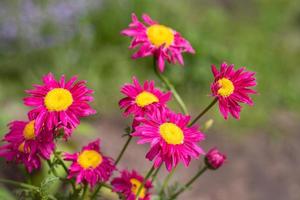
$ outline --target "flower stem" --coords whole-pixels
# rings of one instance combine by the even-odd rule
[[[163,195],[162,194],[167,186],[168,186],[168,184],[171,178],[174,174],[176,170],[177,166],[175,166],[172,170],[167,176],[164,180],[163,183],[163,184],[159,193],[159,195]]]
[[[168,89],[171,90],[172,93],[176,101],[180,107],[183,113],[186,115],[188,114],[188,111],[186,106],[184,102],[178,93],[175,88],[168,79],[168,78],[163,75],[158,69],[156,65],[156,62],[154,57],[154,70],[159,79],[163,82]]]
[[[117,158],[115,162],[115,165],[117,165],[121,159],[129,144],[132,139],[132,137],[133,136],[129,135],[127,140],[120,153]]]
[[[138,200],[139,198],[140,193],[142,190],[142,189],[144,186],[149,177],[151,176],[155,169],[153,165],[150,170],[148,172],[144,178],[143,182],[142,183],[138,189],[137,193],[136,194],[135,200]]]
[[[206,112],[210,110],[210,108],[212,108],[215,104],[217,102],[218,98],[214,98],[214,99],[200,114],[188,125],[190,126],[194,125]]]
[[[29,189],[36,191],[40,190],[39,189],[38,187],[28,184],[20,182],[10,180],[4,179],[0,179],[0,182],[3,183],[9,184],[17,186],[24,188]]]
[[[177,199],[175,198],[182,193],[194,183],[194,182],[209,168],[205,165],[202,169],[198,171],[198,173],[187,182],[180,190],[173,195],[171,196],[169,200]]]
[[[152,176],[152,180],[150,181],[154,182],[156,178],[158,173],[160,170],[162,166],[162,163],[155,171]]]
[[[84,183],[84,185],[82,197],[81,199],[84,200],[87,192],[88,184],[86,183]]]

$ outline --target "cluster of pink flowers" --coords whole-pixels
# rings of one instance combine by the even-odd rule
[[[56,142],[61,136],[66,140],[70,138],[74,129],[79,125],[81,117],[87,117],[97,112],[89,106],[93,99],[93,90],[86,87],[86,81],[77,81],[77,77],[73,77],[67,82],[64,75],[58,80],[50,73],[42,78],[43,83],[39,85],[35,84],[34,89],[25,91],[29,96],[24,99],[24,104],[30,108],[27,121],[14,121],[9,124],[9,131],[3,138],[5,144],[0,147],[0,157],[4,157],[9,162],[23,163],[29,172],[41,168],[41,159],[49,160],[56,147]],[[169,173],[181,162],[187,168],[192,159],[198,159],[202,154],[208,169],[217,169],[223,165],[227,157],[214,148],[207,153],[198,144],[205,139],[205,134],[200,131],[200,127],[191,120],[191,115],[178,113],[170,109],[167,104],[171,99],[172,91],[163,91],[156,87],[153,80],[146,80],[142,85],[135,76],[131,82],[123,85],[120,92],[126,96],[119,101],[120,108],[124,110],[124,117],[133,116],[132,131],[129,137],[137,137],[137,144],[149,144],[149,150],[144,157],[153,162],[153,167],[157,169],[164,164]],[[68,178],[75,180],[77,184],[83,183],[93,188],[98,184],[109,182],[115,170],[121,173],[119,175],[111,180],[112,190],[120,194],[128,200],[150,200],[151,181],[147,180],[136,171],[118,170],[115,161],[111,158],[104,155],[100,149],[100,140],[98,139],[85,146],[78,153],[63,153],[63,160],[72,163],[68,169]],[[132,13],[132,22],[127,29],[123,30],[122,34],[133,38],[130,48],[140,47],[138,51],[133,55],[133,59],[152,55],[161,74],[165,68],[165,62],[183,64],[182,52],[194,53],[194,50],[188,41],[183,38],[178,32],[153,20],[147,15],[143,15],[144,24],[137,19],[136,15]],[[211,95],[219,105],[219,110],[226,120],[230,113],[236,120],[240,118],[241,107],[240,102],[253,106],[253,102],[249,95],[257,92],[251,88],[256,85],[255,73],[247,71],[244,67],[234,71],[234,66],[223,63],[219,71],[213,64],[212,69],[214,80],[211,86]]]
[[[74,129],[80,122],[81,117],[90,115],[96,112],[88,105],[93,99],[90,95],[93,91],[87,88],[84,81],[80,81],[76,82],[77,77],[72,77],[67,83],[64,76],[61,77],[59,81],[56,81],[53,74],[49,73],[42,78],[44,84],[40,85],[34,85],[35,89],[25,91],[31,96],[24,98],[24,104],[34,108],[28,112],[28,121],[14,121],[8,124],[10,131],[3,137],[6,144],[0,147],[0,156],[4,157],[9,161],[24,164],[30,173],[33,169],[39,169],[41,166],[41,158],[49,160],[51,155],[55,148],[55,144],[54,140],[62,129],[66,140],[71,134]]]

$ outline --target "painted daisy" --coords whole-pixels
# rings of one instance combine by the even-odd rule
[[[25,147],[25,142],[21,142],[23,143],[9,143],[2,146],[0,146],[0,157],[4,157],[8,162],[14,162],[18,164],[23,163],[25,166],[28,172],[30,173],[35,169],[40,169],[41,165],[41,161],[39,156],[37,155],[39,154],[31,154],[31,151],[30,146]]]
[[[81,151],[77,153],[72,154],[66,153],[64,155],[64,160],[73,162],[69,168],[69,173],[68,178],[70,179],[76,176],[76,183],[87,182],[92,188],[98,183],[107,181],[110,177],[112,173],[115,169],[112,159],[103,155],[100,151],[100,140],[96,140],[83,147]]]
[[[149,81],[145,81],[143,85],[142,86],[134,76],[133,78],[133,84],[126,84],[122,87],[121,91],[126,97],[122,99],[119,101],[119,105],[121,109],[125,109],[124,114],[126,116],[130,115],[128,114],[132,114],[135,116],[142,116],[147,112],[151,112],[158,107],[162,107],[166,106],[166,104],[171,98],[171,92],[168,92],[164,93],[160,90],[157,88],[155,88],[154,82],[153,80]]]
[[[35,129],[38,133],[44,125],[48,131],[49,130],[52,131],[56,129],[63,129],[65,133],[66,138],[71,135],[73,130],[80,122],[80,117],[88,116],[97,112],[91,108],[89,104],[94,99],[90,95],[94,92],[86,87],[86,81],[79,81],[75,83],[77,77],[73,76],[69,81],[65,82],[65,75],[61,76],[60,80],[56,81],[52,73],[49,73],[42,78],[43,81],[43,85],[34,85],[35,89],[25,91],[31,96],[24,99],[24,104],[28,106],[34,107],[34,109],[29,112],[28,115],[30,119],[35,119]]]
[[[139,46],[139,50],[133,54],[132,58],[135,59],[148,56],[154,56],[156,60],[158,68],[163,73],[165,65],[165,60],[170,63],[176,64],[177,62],[182,65],[184,64],[182,52],[195,53],[194,49],[192,47],[189,42],[185,39],[177,32],[171,28],[160,24],[154,21],[147,15],[143,14],[142,18],[145,24],[144,24],[138,20],[137,16],[133,12],[132,17],[132,21],[129,25],[129,28],[122,31],[121,34],[128,36],[133,38],[133,39],[129,48],[133,49]]]
[[[253,72],[245,71],[247,70],[243,67],[235,71],[233,64],[228,66],[225,62],[221,66],[220,70],[219,72],[215,66],[216,65],[212,65],[212,72],[214,76],[214,81],[211,86],[212,95],[218,99],[220,111],[226,120],[229,112],[234,118],[239,119],[240,117],[241,105],[240,107],[239,103],[245,103],[249,105],[253,105],[253,101],[249,96],[249,94],[256,94],[256,91],[249,88],[257,85],[255,76],[254,78],[255,73]]]
[[[130,172],[124,169],[121,173],[121,177],[114,178],[111,183],[115,192],[123,193],[126,199],[127,200],[135,200],[138,190],[142,184],[144,180],[145,179],[134,170]],[[139,194],[139,200],[151,200],[149,191],[152,187],[152,184],[148,179],[144,185],[144,186]]]
[[[49,132],[44,129],[38,134],[37,135],[34,129],[34,125],[35,121],[33,120],[31,121],[14,121],[9,124],[9,128],[10,130],[4,137],[4,141],[6,141],[10,143],[14,143],[19,144],[23,143],[25,149],[30,149],[30,151],[29,155],[32,156],[36,154],[38,154],[44,158],[45,159],[50,159],[50,157],[52,153],[55,148],[55,144],[53,140],[53,133]]]
[[[157,109],[151,113],[147,113],[144,118],[140,117],[139,119],[141,123],[138,127],[137,125],[135,132],[131,135],[139,137],[138,144],[150,143],[150,149],[146,156],[150,161],[155,160],[153,165],[157,168],[164,162],[168,171],[169,171],[179,163],[181,160],[185,166],[188,166],[192,158],[198,158],[200,154],[204,154],[204,152],[198,145],[199,142],[205,139],[205,135],[198,130],[198,126],[194,126],[188,127],[190,117],[182,114],[178,114],[174,113],[166,108],[161,109]]]

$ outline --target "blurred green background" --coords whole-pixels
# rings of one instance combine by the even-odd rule
[[[235,135],[243,135],[252,133],[262,129],[273,135],[279,135],[283,133],[274,126],[274,118],[278,115],[292,115],[294,120],[299,118],[300,110],[300,1],[292,0],[153,0],[138,0],[134,1],[118,0],[65,1],[27,0],[5,0],[0,2],[0,103],[1,107],[0,128],[2,135],[6,133],[6,125],[10,120],[25,118],[25,114],[28,109],[22,105],[22,99],[25,95],[24,90],[31,88],[33,83],[40,83],[41,76],[52,71],[57,77],[64,73],[68,77],[77,74],[82,79],[88,80],[88,86],[95,90],[95,101],[93,105],[99,113],[95,116],[88,119],[95,123],[104,118],[123,120],[117,102],[123,96],[118,92],[122,84],[130,81],[133,75],[137,76],[140,80],[151,79],[157,80],[153,72],[151,57],[134,61],[129,58],[134,51],[128,49],[130,39],[120,35],[120,31],[128,26],[131,20],[130,15],[133,11],[140,17],[142,13],[148,13],[153,19],[173,28],[182,34],[192,45],[196,51],[195,55],[184,55],[185,67],[167,65],[165,75],[169,77],[185,100],[193,116],[211,101],[209,87],[212,80],[210,65],[215,64],[219,66],[223,61],[234,63],[236,67],[245,66],[250,70],[257,72],[258,85],[257,89],[260,94],[254,97],[255,107],[244,106],[240,121],[230,119],[224,122],[216,108],[211,111],[209,117],[215,117],[218,126]],[[170,103],[172,107],[177,110],[175,103]],[[90,130],[87,124],[82,130]]]

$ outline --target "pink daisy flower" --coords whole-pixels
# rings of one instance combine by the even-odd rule
[[[182,65],[184,64],[182,52],[195,53],[194,49],[192,47],[188,41],[182,37],[179,33],[172,29],[166,26],[162,25],[151,19],[148,15],[144,14],[142,17],[146,25],[139,21],[136,15],[133,12],[132,17],[132,22],[129,24],[129,28],[122,31],[121,33],[126,36],[132,37],[133,39],[129,48],[133,49],[139,46],[139,50],[133,54],[132,58],[135,59],[150,56],[154,56],[156,60],[158,68],[163,73],[165,65],[165,60],[170,63],[176,64],[177,62]]]
[[[9,127],[10,131],[4,136],[4,140],[10,143],[14,143],[19,144],[23,143],[25,149],[30,149],[30,151],[29,155],[32,156],[36,154],[38,154],[44,158],[45,159],[50,159],[50,157],[52,153],[55,148],[55,144],[53,140],[53,133],[49,132],[44,129],[38,134],[37,135],[34,129],[34,125],[35,121],[33,120],[28,122],[24,121],[14,121],[9,124]]]
[[[197,126],[188,127],[190,116],[186,116],[182,114],[177,114],[165,108],[160,109],[156,109],[153,113],[147,113],[144,118],[139,118],[141,124],[137,126],[135,132],[131,135],[135,136],[140,137],[138,144],[150,143],[151,148],[146,156],[150,161],[154,160],[154,166],[159,167],[164,161],[168,171],[172,171],[170,170],[177,165],[179,161],[182,161],[185,166],[188,166],[192,158],[198,158],[200,154],[204,154],[204,152],[198,145],[199,142],[205,139],[204,134],[199,131]]]
[[[130,115],[128,114],[132,114],[135,116],[142,116],[147,112],[151,112],[158,107],[162,107],[166,106],[166,104],[171,98],[171,92],[168,92],[164,93],[160,90],[157,88],[155,88],[154,82],[153,80],[149,81],[145,81],[143,85],[142,86],[134,76],[133,78],[133,84],[126,84],[122,87],[121,91],[126,97],[122,99],[119,101],[119,105],[121,109],[125,109],[124,114],[126,116]]]
[[[42,78],[43,82],[43,85],[34,85],[35,89],[25,91],[31,96],[24,99],[24,104],[28,106],[34,107],[34,109],[29,112],[28,115],[30,119],[35,119],[35,129],[39,132],[44,125],[48,131],[52,131],[56,129],[63,129],[65,133],[66,138],[71,135],[72,131],[80,122],[80,117],[88,116],[97,112],[90,107],[89,102],[93,101],[93,97],[89,95],[93,94],[93,90],[88,89],[86,86],[86,81],[79,81],[75,83],[78,77],[74,76],[68,81],[65,81],[65,75],[61,76],[60,80],[56,81],[52,73],[49,73]]]
[[[135,200],[138,190],[142,184],[144,180],[145,179],[134,170],[132,172],[126,171],[128,170],[123,170],[121,173],[121,177],[114,178],[111,183],[115,192],[123,193],[126,199],[127,200]],[[152,187],[152,183],[148,180],[147,180],[139,195],[139,200],[151,200],[149,191]]]
[[[8,162],[14,162],[18,164],[23,163],[25,166],[28,172],[30,173],[35,169],[40,169],[41,165],[41,161],[39,156],[37,155],[39,154],[32,154],[31,151],[30,146],[25,147],[25,141],[21,143],[11,143],[1,146],[0,147],[0,157],[4,157]]]
[[[249,96],[249,94],[256,94],[256,91],[249,88],[257,85],[255,76],[254,78],[255,73],[253,72],[245,71],[247,70],[243,67],[235,71],[233,64],[228,66],[225,62],[221,66],[220,70],[219,72],[215,66],[216,65],[212,65],[212,71],[215,79],[211,86],[212,95],[218,99],[220,111],[226,120],[229,112],[234,118],[239,119],[240,117],[241,105],[240,107],[239,103],[245,103],[249,105],[253,105],[253,101]]]
[[[76,153],[72,154],[66,153],[64,155],[64,160],[73,162],[69,169],[69,173],[68,178],[70,179],[76,176],[76,183],[87,182],[92,188],[98,183],[107,181],[110,177],[115,168],[113,164],[113,160],[110,158],[102,155],[100,151],[100,140],[95,141],[90,143],[82,148],[81,152]]]

